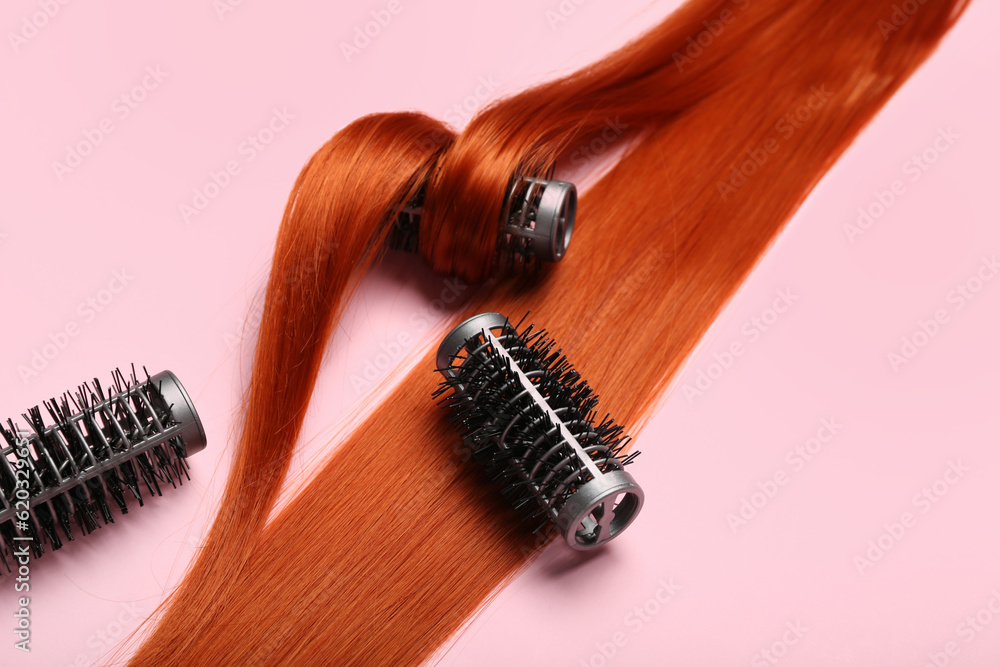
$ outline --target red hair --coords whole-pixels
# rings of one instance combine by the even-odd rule
[[[457,136],[441,124],[420,114],[380,114],[360,119],[339,132],[306,164],[293,189],[278,236],[238,447],[221,509],[199,557],[165,609],[158,625],[132,659],[133,664],[302,664],[321,656],[325,664],[416,664],[424,660],[532,556],[538,545],[476,469],[454,456],[455,435],[429,397],[436,384],[429,355],[350,436],[304,490],[268,524],[333,326],[363,271],[380,257],[390,222],[423,183],[427,188],[419,251],[435,270],[481,281],[492,275],[498,220],[510,175],[541,173],[617,117],[636,138],[629,152],[583,196],[568,258],[536,279],[518,276],[486,285],[464,315],[487,310],[531,317],[554,333],[583,376],[600,391],[603,408],[623,423],[640,426],[705,331],[818,180],[894,92],[931,52],[965,7],[961,0],[929,0],[887,40],[876,26],[891,10],[891,0],[847,0],[801,3],[784,0],[754,0],[699,58],[678,63],[674,55],[729,3],[694,0],[631,44],[580,72],[501,101],[480,114]],[[750,174],[737,171],[747,154],[764,149],[770,156]],[[784,116],[809,108],[809,124],[782,125]]]

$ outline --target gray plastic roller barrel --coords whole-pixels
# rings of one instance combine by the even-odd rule
[[[64,539],[74,540],[74,524],[86,535],[114,521],[113,506],[122,514],[129,513],[125,495],[131,495],[143,505],[142,488],[152,495],[162,495],[161,485],[180,485],[188,475],[187,457],[206,447],[206,434],[190,397],[173,372],[165,371],[141,381],[133,370],[129,378],[119,370],[113,371],[110,385],[102,385],[97,379],[29,410],[23,417],[31,430],[24,430],[10,420],[0,426],[0,558],[18,541],[22,541],[36,558],[44,553],[43,543],[59,550]],[[28,487],[15,490],[15,479],[22,476]],[[42,407],[52,419],[48,424],[43,416]]]
[[[504,203],[497,249],[502,273],[509,267],[508,262],[519,266],[534,260],[551,263],[558,262],[565,256],[573,233],[577,204],[577,193],[574,183],[530,177],[518,177],[513,180]],[[422,190],[409,204],[401,209],[389,234],[388,243],[391,248],[415,253],[419,244],[419,230],[423,213],[424,195]]]
[[[533,178],[522,178],[515,182],[510,199],[510,207],[506,216],[505,233],[523,239],[525,252],[544,262],[558,262],[565,256],[573,233],[577,203],[577,192],[574,184],[562,181]]]
[[[504,454],[495,458],[510,466],[515,480],[533,496],[543,514],[553,522],[571,549],[589,550],[618,536],[637,516],[644,502],[643,490],[623,466],[629,461],[620,459],[613,435],[591,422],[587,414],[596,401],[585,410],[553,409],[536,384],[539,375],[546,371],[537,363],[525,372],[507,350],[526,347],[526,342],[503,314],[488,312],[469,318],[454,328],[443,340],[436,354],[437,367],[454,391],[452,400],[467,407],[486,386],[493,388],[485,393],[491,400],[504,391],[516,401],[530,400],[544,413],[550,438],[542,448],[538,448],[539,440],[527,447],[523,438],[527,412],[524,403],[514,403],[506,411],[494,405],[479,414],[490,423],[489,432],[501,434],[485,438]],[[487,367],[488,373],[479,373],[490,358],[495,365]],[[472,441],[479,439],[479,435],[469,435]]]

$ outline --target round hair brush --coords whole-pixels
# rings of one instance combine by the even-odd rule
[[[577,194],[575,186],[569,182],[530,177],[518,177],[513,179],[505,199],[497,244],[497,265],[501,271],[527,266],[535,262],[559,262],[565,254],[572,235],[576,212]],[[421,189],[413,200],[401,210],[390,233],[389,244],[393,249],[415,252],[419,241],[419,224],[423,211],[425,191]]]
[[[0,547],[0,557],[9,571],[5,552],[27,544],[36,559],[44,553],[43,541],[56,550],[62,546],[61,532],[70,541],[74,540],[72,522],[86,535],[100,527],[99,518],[106,524],[114,522],[111,502],[124,514],[128,512],[125,496],[130,493],[143,505],[141,485],[152,495],[161,495],[161,485],[182,483],[188,473],[186,458],[206,446],[205,432],[190,397],[174,374],[167,370],[139,382],[134,369],[128,378],[118,369],[112,375],[112,384],[106,391],[98,380],[43,403],[53,423],[47,425],[37,405],[22,416],[31,430],[22,432],[11,419],[0,430],[5,442],[0,459],[0,530],[4,545]]]
[[[584,551],[614,538],[632,522],[643,504],[644,493],[625,468],[639,453],[621,454],[628,441],[621,426],[608,417],[596,421],[597,395],[577,373],[543,330],[515,327],[499,313],[483,313],[463,322],[446,337],[437,351],[437,367],[445,379],[435,394],[451,412],[451,419],[476,459],[484,464],[489,475],[504,485],[504,491],[527,519],[542,519],[542,526],[552,522],[572,548]]]

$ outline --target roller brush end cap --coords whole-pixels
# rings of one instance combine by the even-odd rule
[[[535,226],[535,232],[539,238],[532,246],[538,259],[548,262],[559,262],[567,251],[574,228],[577,203],[577,192],[574,184],[561,181],[548,181],[539,203]]]
[[[630,525],[641,509],[644,499],[643,491],[629,473],[624,471],[612,471],[590,481],[579,488],[560,509],[555,524],[570,547],[577,550],[588,550],[612,539]]]
[[[453,329],[445,338],[439,346],[436,356],[437,368],[443,372],[447,372],[452,365],[453,359],[460,354],[468,342],[475,339],[481,332],[502,327],[507,323],[507,317],[495,312],[488,312],[476,315],[464,321]]]
[[[156,387],[164,402],[176,422],[186,425],[180,436],[185,446],[187,456],[200,452],[206,447],[207,441],[206,434],[196,409],[189,395],[179,380],[173,372],[166,370],[151,377],[150,382]]]

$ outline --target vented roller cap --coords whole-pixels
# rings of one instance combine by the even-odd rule
[[[151,377],[150,382],[157,388],[172,416],[175,421],[183,426],[180,435],[186,448],[187,457],[203,450],[208,442],[203,426],[193,402],[183,386],[173,372],[166,370]]]
[[[604,474],[580,487],[566,502],[560,510],[556,519],[556,525],[571,547],[580,550],[592,548],[615,537],[628,526],[637,515],[644,502],[643,491],[629,473],[623,470],[616,470]]]
[[[466,320],[454,328],[445,338],[439,346],[436,357],[437,369],[448,369],[452,364],[453,357],[459,355],[468,342],[472,340],[484,330],[498,329],[508,326],[508,318],[496,312],[489,312],[476,315]]]
[[[515,182],[508,200],[508,210],[505,215],[506,224],[505,232],[513,237],[519,237],[520,242],[512,244],[513,252],[547,262],[559,262],[567,251],[574,229],[577,201],[577,192],[574,184],[568,182],[535,178],[522,178]]]

